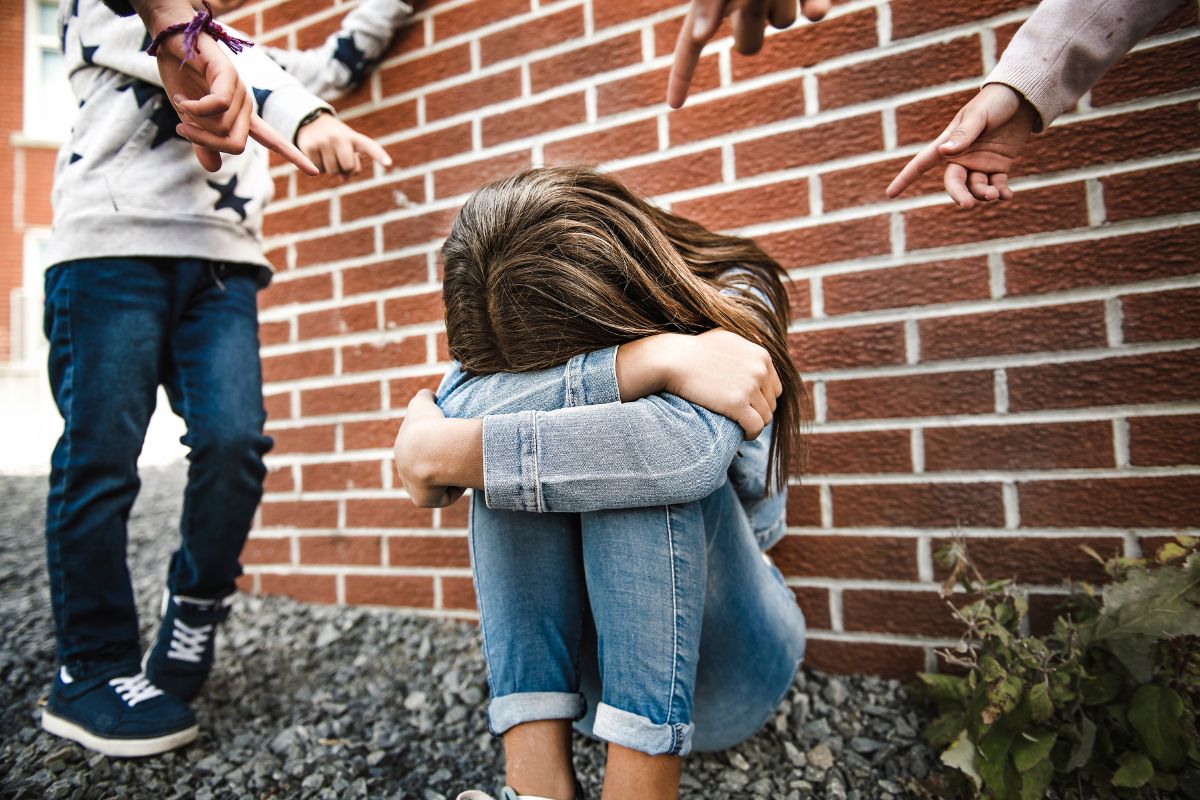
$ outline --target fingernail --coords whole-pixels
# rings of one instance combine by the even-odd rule
[[[182,94],[175,94],[172,98],[172,100],[175,105],[179,105],[183,103],[186,99]]]
[[[700,16],[698,14],[694,20],[693,31],[693,38],[699,40],[705,35],[707,26],[707,20]]]

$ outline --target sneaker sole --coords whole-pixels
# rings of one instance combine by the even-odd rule
[[[144,739],[108,738],[96,735],[76,723],[56,715],[48,709],[43,709],[41,728],[50,733],[74,741],[86,748],[108,756],[119,757],[138,757],[154,755],[173,750],[194,741],[198,736],[199,726],[195,725],[167,735]]]

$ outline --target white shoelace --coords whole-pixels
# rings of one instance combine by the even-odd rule
[[[173,626],[171,642],[167,654],[167,658],[194,663],[200,663],[202,659],[206,645],[213,631],[213,625],[190,626],[176,618]]]
[[[135,706],[141,701],[151,699],[163,694],[162,690],[153,685],[143,673],[136,674],[138,675],[115,678],[108,682],[117,692],[121,698],[131,708]]]

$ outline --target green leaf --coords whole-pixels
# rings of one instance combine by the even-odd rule
[[[987,695],[990,706],[1000,714],[1006,714],[1012,711],[1020,701],[1024,686],[1020,678],[1014,675],[1010,675],[988,688]]]
[[[977,750],[964,730],[949,748],[941,754],[940,759],[943,763],[964,773],[973,783],[977,791],[981,786],[982,780],[977,769]]]
[[[1042,681],[1031,688],[1028,696],[1032,714],[1032,719],[1037,722],[1045,722],[1054,714],[1054,705],[1050,696],[1050,688],[1048,682]]]
[[[1081,696],[1085,705],[1100,705],[1110,702],[1120,693],[1123,683],[1121,677],[1117,673],[1105,671],[1090,679],[1084,681],[1081,686]]]
[[[936,702],[964,703],[968,695],[968,691],[965,678],[957,676],[934,673],[919,673],[918,677],[924,686],[923,693]]]
[[[980,660],[980,670],[982,679],[986,682],[989,683],[1002,679],[1006,674],[1005,670],[993,656],[989,655],[984,655]]]
[[[1133,694],[1127,714],[1128,721],[1137,732],[1148,753],[1167,769],[1174,770],[1182,766],[1186,757],[1183,728],[1180,724],[1180,717],[1183,711],[1183,700],[1172,689],[1154,684],[1140,686]]]
[[[1080,723],[1080,741],[1073,747],[1065,768],[1066,772],[1072,772],[1087,764],[1092,755],[1095,743],[1097,728],[1090,718],[1082,715]]]
[[[1112,784],[1117,787],[1132,788],[1139,788],[1147,783],[1154,776],[1154,769],[1149,759],[1137,752],[1130,751],[1123,754],[1119,760],[1119,767],[1112,779]]]
[[[1042,800],[1054,776],[1054,767],[1049,759],[1043,759],[1023,774],[1021,778],[1021,785],[1020,794],[1021,800]]]
[[[938,747],[946,746],[955,740],[959,733],[964,731],[964,715],[960,712],[949,712],[938,717],[925,728],[924,735],[931,746]]]
[[[1057,732],[1042,732],[1036,735],[1024,734],[1016,738],[1011,748],[1014,766],[1023,774],[1047,759],[1057,739]]]

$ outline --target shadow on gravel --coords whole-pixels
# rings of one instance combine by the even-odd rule
[[[287,797],[452,799],[464,788],[497,789],[503,778],[501,747],[485,730],[486,679],[475,625],[409,617],[386,611],[301,604],[284,598],[240,597],[222,633],[214,675],[195,705],[202,729],[199,741],[179,752],[142,760],[111,760],[40,732],[38,701],[50,688],[54,656],[42,537],[46,477],[0,477],[0,725],[0,796],[24,798],[282,798]],[[688,758],[684,770],[682,798],[903,798],[906,779],[926,777],[933,757],[918,737],[919,720],[897,682],[868,678],[834,679],[806,670],[765,730],[732,752]],[[139,602],[144,644],[152,637],[168,558],[175,544],[184,477],[183,466],[143,472],[143,488],[130,522],[130,565]],[[590,798],[598,798],[603,757],[599,744],[578,740],[576,766]]]

